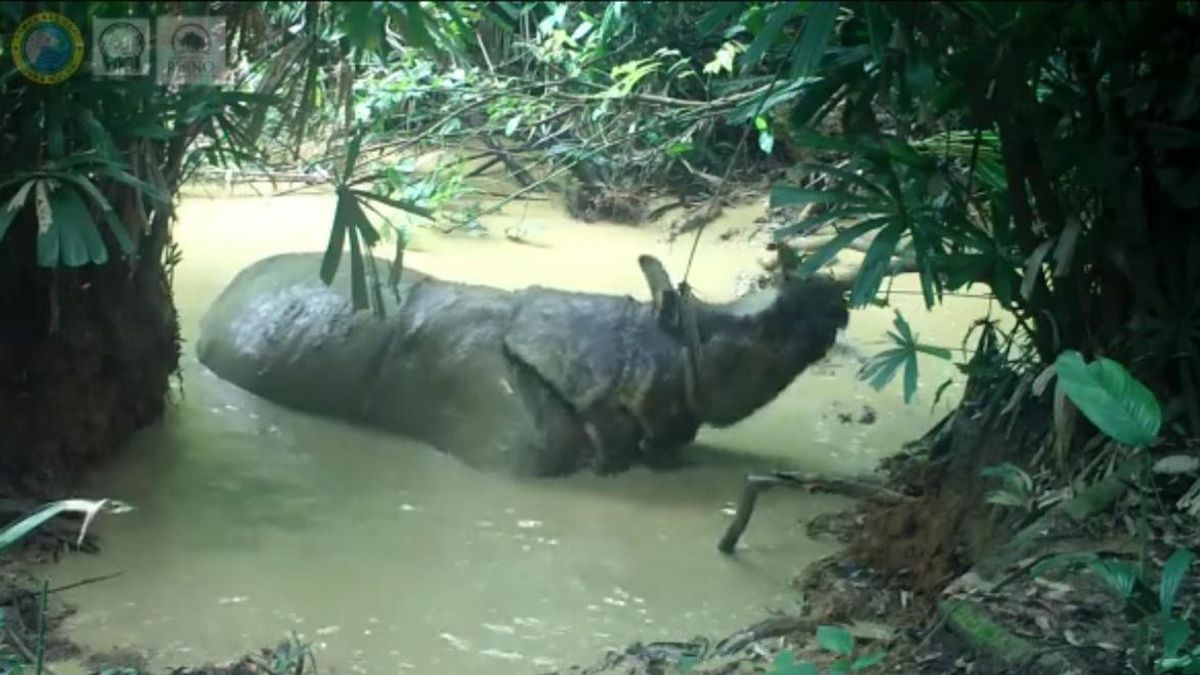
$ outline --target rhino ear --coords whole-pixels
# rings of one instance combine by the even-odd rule
[[[669,330],[675,331],[679,325],[679,298],[678,293],[674,287],[669,276],[661,262],[653,256],[644,254],[638,257],[638,262],[649,287],[654,314],[660,325]]]

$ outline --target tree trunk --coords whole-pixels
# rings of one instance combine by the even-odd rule
[[[161,249],[155,252],[154,264],[140,266],[143,273],[135,274],[127,262],[117,259],[101,266],[51,270],[35,266],[36,223],[18,218],[0,245],[0,401],[0,466],[11,490],[34,491],[61,486],[79,475],[80,470],[113,453],[134,431],[157,420],[164,410],[170,377],[179,365],[178,321],[161,261]]]

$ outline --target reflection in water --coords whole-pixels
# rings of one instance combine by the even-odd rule
[[[835,497],[773,492],[763,501],[735,560],[714,550],[745,471],[782,467],[849,473],[869,470],[878,459],[922,432],[933,418],[928,396],[906,409],[897,391],[875,392],[852,378],[856,363],[843,352],[801,376],[780,399],[733,429],[703,432],[684,469],[659,474],[642,468],[618,476],[519,481],[473,471],[416,442],[282,409],[216,378],[197,363],[190,343],[200,314],[239,268],[274,252],[323,249],[334,200],[324,194],[267,199],[189,197],[182,203],[178,236],[184,257],[175,282],[185,336],[183,389],[164,422],[136,436],[126,454],[94,480],[89,492],[133,502],[137,511],[97,523],[104,552],[95,556],[76,555],[42,571],[57,584],[120,570],[122,577],[69,592],[81,611],[68,622],[72,637],[93,650],[125,645],[147,650],[158,665],[230,658],[296,632],[317,645],[319,659],[343,672],[528,673],[594,657],[606,647],[629,642],[722,634],[797,602],[786,582],[805,563],[834,549],[804,537],[804,520],[848,503]],[[494,232],[522,222],[536,225],[535,247],[497,238],[439,237],[419,230],[406,263],[433,275],[512,288],[534,283],[647,298],[635,256],[654,252],[678,278],[690,243],[664,244],[654,229],[568,223],[560,208],[540,203],[517,207],[487,223]],[[730,212],[706,232],[690,281],[706,300],[729,300],[736,272],[752,268],[756,250],[716,240],[729,227],[749,223],[763,210],[759,204]],[[926,341],[955,346],[965,326],[986,308],[980,301],[954,298],[937,323],[927,321],[915,297],[901,306]],[[877,352],[892,312],[872,309],[854,313],[846,340],[867,353]],[[922,383],[929,392],[950,372],[946,364],[923,365]],[[855,422],[865,405],[879,413],[874,425]]]

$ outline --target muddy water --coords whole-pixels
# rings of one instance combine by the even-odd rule
[[[925,364],[919,401],[905,407],[896,388],[876,393],[852,377],[856,363],[843,353],[808,371],[774,404],[730,430],[703,432],[688,468],[665,474],[639,469],[614,477],[516,481],[473,471],[419,443],[286,410],[220,381],[197,363],[191,344],[199,315],[240,267],[274,252],[322,249],[334,206],[329,195],[252,198],[193,195],[183,201],[177,235],[184,254],[175,285],[185,336],[183,387],[164,422],[138,435],[122,458],[95,479],[88,492],[128,500],[137,510],[96,523],[104,551],[94,556],[76,555],[42,571],[55,585],[119,571],[122,576],[63,594],[80,609],[66,627],[75,640],[94,651],[123,646],[147,652],[156,666],[224,659],[295,633],[316,644],[318,661],[341,672],[430,674],[531,673],[596,657],[604,648],[634,641],[716,636],[799,602],[786,583],[806,562],[831,552],[831,546],[805,538],[805,520],[846,504],[841,498],[774,492],[763,499],[736,560],[714,551],[745,471],[782,466],[843,474],[863,471],[929,426],[932,391],[950,370],[945,365]],[[529,239],[447,237],[418,230],[407,262],[426,273],[513,288],[533,283],[646,297],[635,256],[655,252],[678,279],[687,257],[687,243],[666,244],[657,229],[573,224],[556,204],[537,202],[516,205],[485,223],[495,232],[522,224]],[[723,232],[752,223],[762,203],[729,212],[706,232],[691,278],[701,297],[730,299],[736,273],[751,268],[757,251],[717,241]],[[964,328],[986,308],[979,300],[957,298],[931,318],[913,295],[897,301],[926,341],[956,346]],[[877,351],[892,315],[889,309],[855,313],[845,341],[866,353]],[[858,423],[865,406],[877,412],[874,424]]]

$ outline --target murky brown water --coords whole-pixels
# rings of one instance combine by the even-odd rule
[[[190,343],[185,348],[182,397],[161,424],[138,435],[122,458],[93,481],[92,496],[113,496],[136,505],[137,511],[96,523],[104,551],[96,556],[76,555],[42,571],[56,584],[119,571],[123,576],[64,594],[81,609],[67,624],[72,638],[95,650],[122,646],[148,651],[157,665],[225,659],[296,632],[315,643],[319,660],[341,672],[433,674],[532,673],[598,656],[605,647],[641,640],[718,636],[799,601],[786,583],[806,562],[831,552],[831,546],[805,538],[804,520],[847,503],[839,498],[774,491],[763,499],[736,560],[714,550],[745,471],[777,467],[848,473],[861,472],[929,427],[932,392],[951,370],[946,364],[924,363],[920,402],[904,407],[897,387],[877,393],[853,378],[854,363],[836,358],[806,373],[776,402],[731,430],[702,432],[695,466],[663,475],[639,469],[618,476],[519,481],[478,473],[418,443],[283,409],[215,378],[197,363]],[[646,297],[635,259],[643,251],[658,254],[678,280],[687,256],[687,241],[668,246],[655,229],[573,224],[557,206],[540,202],[516,206],[487,222],[495,232],[519,222],[534,226],[529,243],[446,237],[419,230],[407,262],[431,274],[511,288],[536,283]],[[334,204],[327,194],[273,198],[188,197],[183,201],[178,237],[185,255],[175,285],[186,338],[193,338],[200,313],[240,267],[272,253],[323,248]],[[723,229],[751,223],[763,208],[757,204],[728,213],[706,232],[691,279],[699,294],[709,299],[731,298],[735,274],[752,266],[756,251],[716,241]],[[955,299],[932,320],[913,295],[898,303],[925,340],[956,347],[964,328],[986,308],[981,300]],[[855,312],[846,338],[867,353],[877,351],[892,318],[890,309]],[[858,414],[865,404],[879,412],[874,425],[842,424],[838,412]]]

